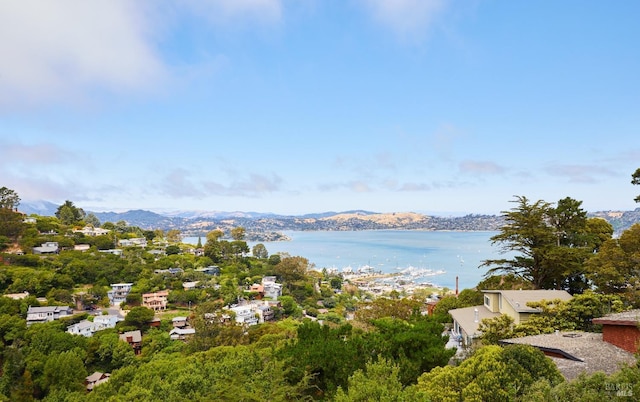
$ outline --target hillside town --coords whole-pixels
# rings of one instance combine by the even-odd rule
[[[617,278],[607,273],[610,252],[625,266],[634,267],[635,245],[640,244],[640,224],[634,225],[615,239],[612,226],[604,219],[586,216],[578,201],[566,198],[554,209],[521,197],[516,212],[502,216],[504,223],[492,240],[512,244],[500,237],[510,230],[510,223],[523,221],[517,212],[534,208],[551,217],[562,209],[571,222],[563,226],[566,237],[558,241],[552,219],[540,221],[548,232],[541,238],[547,258],[550,248],[567,259],[566,264],[554,260],[554,268],[546,271],[529,266],[511,268],[502,260],[487,260],[487,276],[473,288],[449,289],[411,279],[426,274],[413,267],[386,274],[371,267],[315,269],[304,256],[270,254],[263,243],[248,248],[243,227],[212,230],[196,245],[182,243],[182,234],[176,230],[144,229],[121,221],[103,223],[68,200],[53,216],[27,215],[14,208],[3,208],[0,312],[4,373],[0,380],[2,395],[13,400],[46,399],[58,394],[75,395],[76,400],[107,400],[114,396],[128,398],[142,391],[122,384],[143,384],[162,363],[171,387],[160,391],[160,383],[148,384],[165,395],[161,400],[175,399],[176,381],[193,381],[193,366],[203,356],[218,356],[204,372],[223,375],[211,385],[200,384],[197,392],[213,392],[222,401],[230,395],[215,385],[239,375],[235,369],[272,377],[271,363],[279,367],[276,389],[269,380],[253,383],[253,392],[284,392],[317,400],[339,400],[341,392],[356,392],[352,377],[361,368],[392,370],[399,391],[408,400],[446,400],[445,393],[458,393],[450,379],[484,364],[504,365],[504,381],[514,381],[525,372],[529,382],[513,395],[501,385],[473,391],[480,395],[495,391],[509,400],[526,400],[541,380],[550,392],[561,392],[566,386],[578,391],[586,379],[599,378],[618,384],[615,395],[631,396],[637,394],[637,357],[640,340],[640,299],[637,288],[628,285],[640,280],[634,270],[620,271]],[[492,370],[483,369],[473,374],[479,381]],[[217,364],[232,364],[231,378]],[[600,395],[610,395],[614,389],[600,389]],[[247,357],[262,355],[261,363]],[[373,360],[366,356],[379,356],[386,360]],[[535,371],[526,367],[535,360]],[[517,236],[531,236],[525,230]]]

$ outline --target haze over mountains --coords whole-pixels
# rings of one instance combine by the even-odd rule
[[[240,226],[245,228],[250,239],[255,238],[258,233],[261,240],[270,240],[279,238],[276,232],[288,230],[373,230],[396,229],[433,230],[475,230],[496,231],[505,223],[500,215],[481,215],[473,214],[451,217],[434,216],[411,212],[381,213],[359,210],[336,212],[331,211],[295,216],[268,213],[233,211],[182,211],[178,210],[157,212],[139,209],[122,212],[106,212],[84,211],[94,214],[102,223],[124,221],[129,225],[149,229],[179,229],[186,236],[201,236],[214,229],[228,230]],[[635,223],[640,222],[640,207],[632,211],[603,211],[589,213],[589,216],[603,218],[612,224],[617,235]],[[54,216],[59,205],[47,201],[27,202],[23,201],[20,205],[20,211],[27,214],[36,214],[44,216]]]

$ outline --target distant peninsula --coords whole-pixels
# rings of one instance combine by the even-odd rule
[[[504,224],[504,218],[500,215],[469,214],[462,216],[435,216],[412,212],[402,212],[382,213],[360,210],[337,212],[327,212],[294,216],[252,212],[188,211],[176,211],[169,213],[158,213],[141,209],[122,212],[92,212],[102,223],[124,221],[131,226],[137,226],[144,229],[180,230],[183,236],[192,237],[203,236],[211,230],[220,229],[227,233],[234,227],[244,227],[249,241],[280,241],[289,239],[281,232],[286,231],[347,231],[370,230],[418,230],[441,231],[498,231]],[[620,233],[635,223],[640,222],[640,207],[632,211],[604,211],[589,213],[589,217],[597,217],[607,220],[613,227],[616,234]],[[34,205],[27,203],[21,204],[21,208],[26,214],[53,215],[58,205],[40,202]]]

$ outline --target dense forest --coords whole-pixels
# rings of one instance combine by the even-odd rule
[[[599,401],[617,396],[609,384],[625,384],[627,396],[640,395],[640,365],[630,365],[613,374],[594,373],[568,381],[540,350],[526,345],[497,346],[499,339],[564,330],[597,332],[602,329],[590,321],[606,314],[640,307],[640,224],[633,225],[616,238],[611,224],[582,210],[581,202],[567,197],[554,203],[517,196],[513,208],[502,213],[503,224],[491,240],[515,257],[485,261],[486,277],[477,287],[454,294],[441,294],[432,314],[426,314],[432,291],[371,294],[335,272],[314,270],[303,256],[270,254],[263,244],[248,248],[245,228],[211,229],[196,247],[182,244],[180,230],[142,229],[123,221],[101,222],[69,201],[59,206],[54,217],[19,213],[19,194],[5,187],[0,189],[0,299],[0,400],[13,401],[314,401]],[[451,309],[482,304],[482,289],[563,289],[575,296],[569,301],[540,305],[542,313],[520,326],[503,319],[482,321],[482,341],[461,356],[447,346]],[[254,325],[240,323],[233,307],[255,300],[271,301],[272,316]],[[124,316],[114,327],[97,331],[90,337],[68,333],[69,327],[115,311]],[[27,323],[29,309],[40,306],[72,306],[73,314],[47,323]],[[168,306],[159,312],[143,306],[143,295],[166,290]],[[281,285],[281,294],[274,300],[263,298],[258,285],[271,276]],[[176,340],[170,335],[176,317],[187,317],[193,335]],[[133,284],[124,301],[113,306],[109,293],[113,284]],[[87,391],[87,377],[97,372],[109,379]],[[140,331],[142,338],[135,348],[120,335]],[[42,244],[56,244],[55,252],[43,252]],[[105,229],[90,235],[86,229]],[[215,268],[214,275],[204,269]]]

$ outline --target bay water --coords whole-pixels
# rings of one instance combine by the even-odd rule
[[[284,231],[291,241],[261,242],[267,249],[269,255],[287,253],[292,256],[300,256],[308,259],[315,269],[332,269],[342,272],[356,271],[364,267],[381,273],[411,273],[416,282],[429,282],[435,285],[454,289],[457,276],[459,280],[459,289],[471,288],[484,278],[487,267],[478,268],[484,260],[501,258],[505,257],[497,246],[492,245],[490,239],[498,232],[472,231],[427,231],[405,230],[374,230],[370,231]],[[197,244],[198,238],[184,238],[185,243]],[[257,243],[247,242],[250,248]]]

